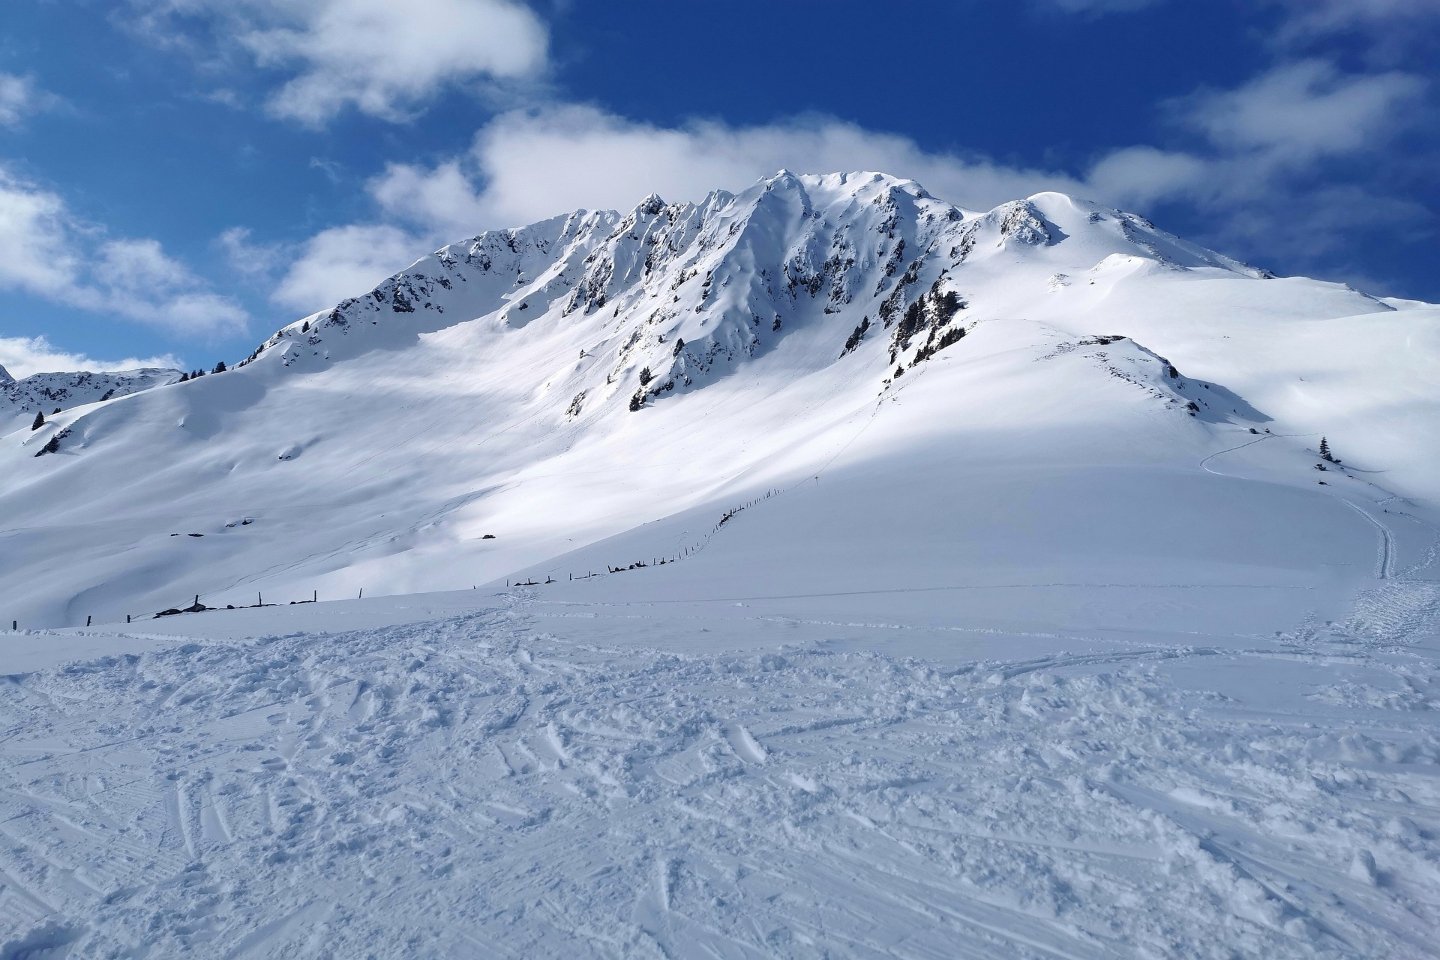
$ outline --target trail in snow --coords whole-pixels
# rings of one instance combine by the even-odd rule
[[[1200,461],[1199,467],[1209,473],[1220,476],[1228,476],[1208,466],[1212,461],[1222,456],[1257,444],[1274,438],[1274,435],[1268,433],[1255,439],[1218,451],[1207,456]]]
[[[1368,521],[1376,529],[1379,540],[1379,548],[1376,560],[1376,578],[1385,581],[1391,577],[1395,562],[1395,551],[1394,538],[1388,527],[1374,517],[1367,510],[1350,500],[1341,498],[1344,504]]]

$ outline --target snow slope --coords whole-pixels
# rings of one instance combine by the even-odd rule
[[[571,551],[694,509],[709,519],[767,489],[790,489],[842,456],[871,462],[873,480],[840,525],[901,501],[917,506],[893,539],[990,536],[963,526],[973,516],[1009,517],[1086,502],[1069,534],[1115,533],[1122,560],[1131,509],[1165,516],[1173,480],[1233,517],[1217,527],[1209,514],[1168,511],[1167,545],[1183,578],[1198,564],[1239,562],[1234,540],[1201,548],[1285,499],[1292,552],[1287,562],[1330,584],[1338,567],[1304,563],[1309,541],[1338,542],[1370,529],[1345,503],[1399,495],[1434,500],[1439,432],[1436,307],[1388,304],[1336,285],[1267,275],[1158,231],[1144,219],[1050,193],[972,214],[932,198],[915,184],[875,174],[797,176],[783,172],[740,194],[669,206],[653,196],[629,213],[580,213],[446,247],[364,296],[280,329],[242,368],[64,413],[39,432],[15,431],[0,446],[0,617],[37,627],[145,615],[201,597],[214,604],[461,588],[537,567]],[[1207,458],[1252,439],[1268,429],[1266,465],[1257,476],[1222,483]],[[1313,450],[1323,432],[1351,471],[1319,487]],[[635,551],[652,560],[686,545],[670,526]],[[1011,485],[1006,478],[1041,471],[1055,478],[1043,492]],[[1047,542],[1039,529],[1014,552],[1022,565]],[[846,563],[857,569],[871,541],[851,536]],[[1107,575],[1070,566],[1075,583]],[[980,561],[955,568],[953,580],[974,575]],[[1090,481],[1110,469],[1129,485]],[[922,474],[908,464],[942,452]]]
[[[50,417],[55,410],[90,404],[143,391],[157,385],[177,381],[181,375],[180,371],[152,368],[115,372],[85,372],[37,373],[17,380],[0,366],[0,434],[7,434],[22,427],[29,428],[38,412]]]
[[[740,512],[693,562],[549,586],[208,613],[141,626],[12,635],[3,640],[36,668],[8,678],[0,722],[0,956],[590,956],[1103,958],[1114,957],[1426,957],[1440,928],[1440,727],[1440,604],[1436,528],[1406,513],[1380,513],[1391,568],[1335,619],[1261,632],[1264,609],[1235,587],[1209,600],[1237,604],[1229,629],[1185,630],[1187,595],[1165,586],[1127,587],[1126,605],[1176,606],[1170,631],[1089,623],[1085,589],[1057,602],[1054,588],[854,590],[765,598],[788,558],[756,563],[793,534],[759,522],[762,505]],[[750,596],[703,599],[716,573],[749,571]],[[51,668],[42,661],[99,642],[110,655]],[[1283,603],[1284,587],[1247,587]]]
[[[1440,310],[1255,270],[1162,233],[1140,218],[1051,194],[971,214],[882,175],[778,176],[738,196],[562,218],[448,247],[366,295],[281,329],[240,369],[68,411],[33,436],[26,426],[0,442],[0,621],[0,685],[0,958],[85,956],[1426,957],[1440,934],[1440,473]],[[211,605],[250,604],[261,591],[267,606],[123,622],[201,596]],[[1317,458],[1322,433],[1343,464]]]

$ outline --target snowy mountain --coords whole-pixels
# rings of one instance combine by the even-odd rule
[[[1393,958],[1433,955],[1440,912],[1440,306],[1373,298],[1338,284],[1273,276],[1169,235],[1138,216],[1050,193],[971,213],[882,174],[781,175],[734,196],[571,215],[446,246],[364,295],[285,326],[234,369],[79,406],[0,436],[0,624],[0,755],[0,957],[158,956],[957,957]]]
[[[60,409],[100,402],[132,394],[180,379],[181,371],[151,368],[114,372],[83,372],[37,373],[17,380],[0,365],[0,434],[10,433],[22,425],[31,426],[37,412],[48,417]]]
[[[1176,570],[1225,561],[1196,546],[1236,535],[1277,497],[1298,498],[1320,523],[1367,528],[1348,505],[1357,493],[1435,498],[1440,431],[1440,309],[1370,297],[1340,285],[1270,275],[1167,234],[1140,216],[1049,193],[971,213],[930,196],[917,184],[873,173],[799,176],[783,172],[744,191],[676,205],[650,196],[629,212],[581,212],[447,246],[362,296],[283,327],[232,371],[65,411],[40,430],[15,429],[0,448],[0,522],[8,548],[0,559],[0,615],[36,625],[150,614],[202,594],[208,604],[253,603],[257,593],[285,599],[468,587],[522,572],[572,573],[683,554],[698,543],[697,521],[818,476],[859,484],[831,522],[854,532],[903,505],[910,512],[873,536],[910,544],[937,577],[970,576],[956,543],[981,543],[1021,568],[1040,555],[1088,569],[1104,551],[1094,537],[1059,538],[1083,497],[1086,526],[1117,532],[1114,562],[1123,566],[1134,528],[1166,531]],[[996,544],[974,523],[1029,510],[1037,525]],[[569,553],[616,536],[627,546],[611,560]],[[1304,536],[1287,540],[1274,564],[1300,566]],[[1345,466],[1316,471],[1322,433]],[[878,543],[856,535],[843,547],[858,556]],[[1215,455],[1263,439],[1246,454]],[[1187,490],[1208,506],[1190,511]]]

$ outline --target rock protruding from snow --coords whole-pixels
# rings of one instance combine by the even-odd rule
[[[626,407],[635,410],[721,378],[800,333],[806,343],[796,374],[814,370],[856,352],[885,358],[873,375],[877,383],[959,341],[973,292],[997,270],[1033,262],[1047,277],[1081,275],[1111,256],[1137,260],[1169,270],[1209,269],[1255,277],[1252,268],[1164,233],[1144,218],[1051,192],[1010,202],[984,213],[970,213],[933,197],[916,183],[874,172],[804,176],[782,170],[735,196],[719,190],[698,203],[668,203],[653,192],[627,213],[581,211],[521,228],[488,232],[436,252],[365,294],[282,329],[251,357],[273,350],[285,366],[321,367],[353,352],[408,343],[416,336],[477,319],[501,333],[538,325],[574,338],[586,372],[567,375],[558,409],[569,410],[576,395],[586,394],[585,411]]]

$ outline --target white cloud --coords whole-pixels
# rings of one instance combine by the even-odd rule
[[[232,227],[221,232],[216,241],[231,267],[246,277],[265,277],[279,267],[284,256],[284,251],[280,246],[253,242],[251,229],[244,227]]]
[[[396,220],[418,226],[431,234],[457,239],[476,233],[491,215],[486,201],[477,194],[473,183],[463,170],[460,160],[449,160],[433,168],[402,164],[389,164],[383,174],[367,184],[369,191],[385,213]]]
[[[180,262],[168,256],[158,242],[151,239],[107,238],[101,228],[78,219],[58,194],[20,178],[0,166],[0,289],[17,290],[55,302],[95,312],[108,313],[182,334],[210,336],[243,332],[249,317],[235,301],[214,294]]]
[[[739,128],[708,120],[673,129],[635,122],[590,107],[565,106],[502,114],[480,131],[469,153],[433,165],[393,164],[367,186],[383,217],[382,222],[335,227],[318,234],[300,248],[270,297],[275,303],[305,314],[364,292],[434,248],[493,228],[524,224],[579,208],[628,208],[653,191],[671,200],[698,200],[715,188],[741,189],[783,167],[807,172],[870,169],[916,179],[936,194],[966,205],[985,207],[1044,189],[1080,190],[1080,182],[1064,175],[1005,167],[987,159],[928,153],[906,137],[877,133],[830,117],[812,116],[788,122]]]
[[[1220,92],[1204,92],[1181,102],[1187,113],[1186,121],[1222,149],[1261,151],[1282,162],[1307,162],[1326,155],[1351,153],[1378,146],[1398,128],[1403,109],[1418,102],[1427,87],[1423,79],[1406,73],[1342,74],[1331,64],[1318,60],[1306,60],[1277,67],[1237,89]]]
[[[303,315],[326,308],[347,297],[357,296],[369,291],[381,280],[399,271],[426,253],[433,244],[427,238],[390,225],[343,225],[322,231],[304,244],[284,274],[270,299]]]
[[[1183,201],[1228,217],[1237,235],[1247,234],[1261,212],[1255,205],[1289,205],[1300,189],[1325,190],[1323,184],[1301,188],[1305,177],[1322,177],[1326,162],[1342,157],[1381,156],[1390,141],[1419,117],[1428,85],[1418,76],[1398,72],[1348,74],[1321,60],[1305,60],[1278,66],[1231,90],[1202,90],[1165,104],[1175,128],[1198,134],[1203,142],[1185,151],[1139,145],[1111,151],[1095,160],[1084,181],[1094,196],[1112,202],[1142,206],[1169,201]],[[1350,199],[1363,192],[1377,209],[1417,212],[1416,205],[1385,203],[1376,190],[1367,191],[1353,185],[1343,195]]]
[[[344,179],[344,166],[336,161],[324,158],[312,156],[309,161],[309,167],[320,171],[332,185],[339,185]]]
[[[671,129],[633,121],[590,107],[573,105],[503,114],[479,131],[469,155],[429,168],[393,164],[370,188],[389,216],[446,228],[456,238],[483,228],[524,223],[579,208],[628,208],[653,191],[671,200],[698,200],[714,188],[740,189],[781,168],[810,172],[877,170],[920,181],[935,194],[970,207],[984,207],[1043,189],[1076,190],[1076,179],[1048,171],[1009,167],[983,157],[927,152],[907,137],[877,132],[831,117],[815,115],[777,123],[740,127],[704,120]]]
[[[29,116],[54,106],[58,102],[56,97],[39,89],[30,77],[0,72],[0,127],[13,127]]]
[[[1287,18],[1280,36],[1281,41],[1301,40],[1319,35],[1360,31],[1390,33],[1440,22],[1440,5],[1433,0],[1271,0],[1286,9]]]
[[[51,344],[44,336],[30,338],[24,337],[0,337],[0,363],[10,374],[18,379],[35,373],[81,371],[112,371],[151,367],[183,369],[185,365],[181,359],[171,354],[139,358],[128,358],[112,360],[102,360],[61,349]]]
[[[1113,203],[1134,205],[1141,207],[1182,196],[1194,199],[1213,199],[1225,188],[1220,169],[1225,162],[1178,151],[1168,151],[1149,146],[1134,146],[1116,150],[1104,155],[1092,165],[1086,178],[1086,188],[1093,197]]]
[[[1138,210],[1176,202],[1204,211],[1218,224],[1217,238],[1255,238],[1259,221],[1299,221],[1305,181],[1336,155],[1357,156],[1382,147],[1426,89],[1422,79],[1402,73],[1346,74],[1323,62],[1309,60],[1274,68],[1235,90],[1203,90],[1167,104],[1177,131],[1192,133],[1190,150],[1138,145],[1103,152],[1087,169],[1072,173],[1007,165],[984,156],[927,151],[907,137],[869,130],[831,116],[810,115],[762,125],[737,126],[706,119],[668,127],[630,120],[591,106],[563,105],[502,113],[478,131],[468,152],[429,164],[392,164],[366,185],[379,215],[374,222],[331,228],[313,238],[298,254],[272,296],[277,303],[309,312],[368,289],[432,248],[489,229],[527,223],[580,208],[627,209],[653,190],[668,200],[698,200],[714,188],[741,189],[782,167],[807,172],[877,170],[917,180],[936,195],[966,208],[981,209],[1043,190],[1058,190]],[[1386,202],[1382,190],[1354,189],[1329,195],[1358,220],[1380,211],[1390,223],[1424,214],[1415,205]],[[1321,253],[1318,239],[1295,238]]]
[[[71,237],[78,232],[62,200],[58,195],[39,189],[12,176],[0,166],[0,287],[22,289],[38,293],[61,290],[79,270],[79,263],[70,243]]]
[[[422,3],[403,3],[396,0],[131,0],[141,17],[135,25],[158,44],[195,48],[189,27],[200,22],[216,39],[216,57],[223,60],[237,47],[257,65],[282,78],[266,104],[274,115],[318,127],[348,108],[391,121],[405,120],[424,107],[428,100],[450,86],[483,89],[487,83],[524,81],[536,77],[547,63],[548,31],[544,22],[517,0],[426,0]]]

